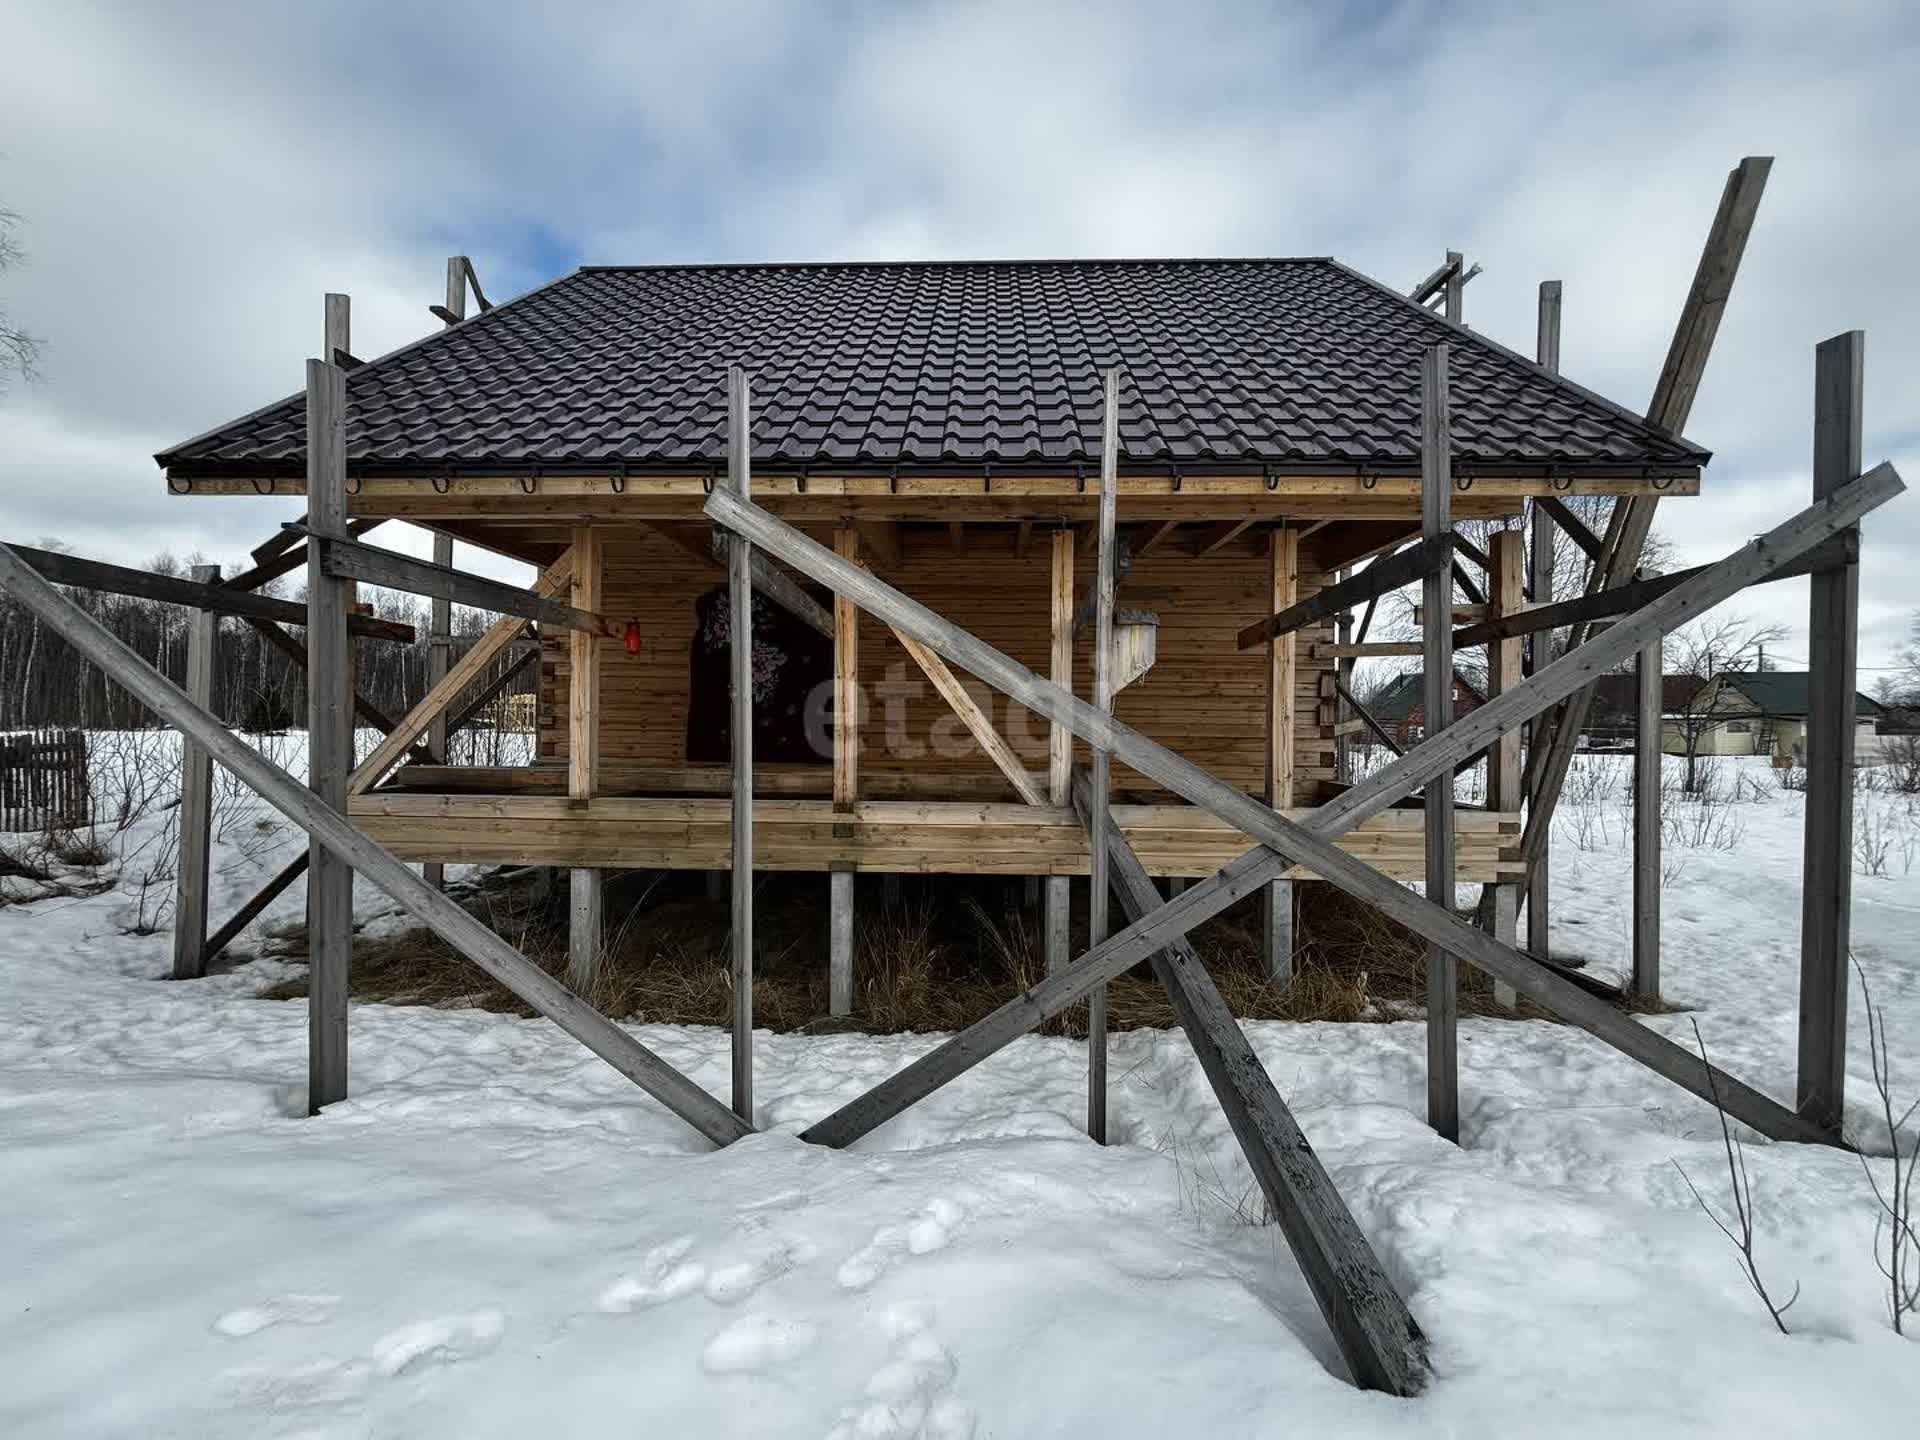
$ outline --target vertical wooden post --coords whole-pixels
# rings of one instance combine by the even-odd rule
[[[1661,640],[1656,638],[1640,651],[1637,662],[1636,728],[1634,774],[1633,932],[1632,993],[1644,999],[1657,1002],[1660,996],[1661,891],[1662,868],[1662,775],[1663,669]]]
[[[1428,948],[1428,1121],[1441,1136],[1457,1142],[1460,1128],[1457,1065],[1458,962],[1451,954],[1431,943]],[[1431,540],[1451,535],[1449,355],[1445,342],[1435,345],[1424,357],[1422,375],[1422,537]],[[1451,723],[1453,707],[1452,570],[1450,553],[1446,562],[1433,567],[1423,579],[1424,699],[1425,739],[1430,740]],[[1455,885],[1453,776],[1446,768],[1424,789],[1425,890],[1429,901],[1452,911]]]
[[[1050,679],[1070,692],[1073,686],[1073,622],[1075,566],[1075,536],[1072,530],[1063,526],[1051,533],[1050,607],[1051,638]],[[1071,878],[1063,875],[1048,875],[1046,882],[1044,923],[1046,966],[1049,975],[1063,969],[1070,960],[1070,926]],[[1071,803],[1070,787],[1073,735],[1056,720],[1049,729],[1049,800],[1053,806],[1064,807]]]
[[[183,733],[181,739],[182,777],[173,940],[172,973],[174,979],[197,978],[205,974],[211,818],[211,759],[205,747]],[[188,641],[185,690],[190,700],[211,711],[219,616],[207,610],[188,611]],[[192,566],[191,579],[204,584],[217,584],[222,573],[218,565]]]
[[[836,812],[851,813],[858,799],[858,747],[859,725],[858,671],[858,609],[847,596],[834,595],[834,697],[833,802]],[[837,864],[830,874],[830,1014],[837,1017],[851,1014],[854,985],[853,901],[855,888],[853,870]],[[859,535],[849,521],[835,528],[834,549],[843,559],[859,561]]]
[[[731,689],[732,810],[731,817],[732,879],[732,978],[734,997],[732,1036],[732,1105],[736,1114],[751,1125],[753,1110],[753,1063],[752,1046],[754,959],[753,888],[753,653],[751,547],[740,535],[729,536],[729,592]],[[728,486],[743,501],[751,499],[751,388],[744,368],[732,364],[728,370]]]
[[[323,358],[330,364],[342,364],[342,357],[351,354],[350,310],[350,298],[347,294],[329,292],[324,298]]]
[[[1495,616],[1518,613],[1524,606],[1524,534],[1518,529],[1495,531],[1489,545],[1492,572],[1488,577],[1489,599]],[[1489,807],[1496,811],[1519,813],[1522,805],[1522,750],[1520,733],[1516,729],[1501,736],[1489,759]],[[1522,682],[1523,639],[1515,637],[1491,643],[1488,657],[1489,699],[1515,688]],[[1519,885],[1503,882],[1493,887],[1493,934],[1503,945],[1516,945]],[[1517,994],[1510,985],[1496,981],[1494,987],[1496,1003],[1510,1009],[1517,1003]]]
[[[1839,1131],[1844,1103],[1845,1047],[1849,975],[1858,609],[1858,565],[1852,562],[1810,577],[1807,755],[1797,1107],[1802,1117],[1833,1132]],[[1864,333],[1852,330],[1822,342],[1816,349],[1813,493],[1817,502],[1857,478],[1861,466]]]
[[[569,634],[568,792],[570,810],[587,811],[597,788],[599,753],[599,636],[587,631],[573,629]],[[589,867],[575,867],[570,871],[569,984],[581,995],[589,994],[599,972],[603,944],[602,871]],[[573,527],[571,539],[574,562],[570,602],[579,609],[599,611],[602,596],[603,562],[600,532],[585,523]]]
[[[1543,960],[1550,954],[1550,835],[1544,832],[1539,836],[1538,857],[1527,880],[1527,950]],[[1554,524],[1536,505],[1531,510],[1529,532],[1529,577],[1533,603],[1546,604],[1554,598]],[[1559,373],[1562,282],[1548,279],[1539,286],[1537,325],[1537,361],[1543,368]],[[1529,639],[1530,673],[1543,669],[1551,660],[1551,630],[1536,631]],[[1544,749],[1549,730],[1548,715],[1540,715],[1527,725],[1528,750]],[[1535,763],[1530,753],[1529,767]]]
[[[309,1112],[348,1096],[348,991],[352,933],[352,869],[337,854],[310,842],[308,892],[309,954]],[[353,759],[353,728],[348,621],[351,583],[325,574],[320,545],[308,546],[308,735],[310,787],[328,808],[344,814]],[[345,372],[325,360],[309,360],[306,367],[307,521],[316,535],[346,538]]]
[[[445,308],[453,318],[452,324],[465,318],[467,256],[449,256],[446,263]]]
[[[427,678],[430,689],[446,677],[450,660],[451,601],[435,596],[431,601]],[[427,750],[434,764],[446,764],[448,739],[447,714],[443,708],[433,719],[427,732]],[[435,533],[433,543],[433,563],[451,567],[453,555],[453,539],[446,534]],[[444,886],[444,865],[440,862],[428,862],[422,865],[423,878],[438,889]]]
[[[1445,285],[1445,318],[1454,323],[1463,323],[1463,301],[1465,278],[1465,264],[1462,252],[1448,250],[1445,257],[1453,268]]]
[[[1351,693],[1356,660],[1353,656],[1340,656],[1334,664],[1342,693],[1337,698],[1335,714],[1341,725],[1355,717],[1346,695]],[[1350,736],[1342,730],[1335,736],[1335,781],[1342,784],[1351,783],[1353,771],[1353,745]],[[1353,622],[1351,609],[1343,609],[1336,615],[1336,640],[1340,645],[1353,643]],[[1345,581],[1352,572],[1348,567],[1341,567],[1335,574],[1336,583]]]
[[[1294,694],[1296,674],[1295,633],[1268,640],[1266,747],[1267,804],[1279,810],[1293,804],[1295,736]],[[1294,941],[1294,882],[1282,879],[1268,884],[1262,901],[1263,943],[1268,977],[1274,984],[1291,984]],[[1269,615],[1285,609],[1297,600],[1299,531],[1284,526],[1269,532]]]
[[[1097,540],[1096,601],[1092,677],[1094,706],[1104,714],[1112,709],[1111,686],[1117,496],[1119,369],[1107,370],[1104,385],[1102,447]],[[1091,807],[1089,897],[1089,945],[1097,945],[1107,938],[1111,895],[1108,822],[1111,756],[1105,744],[1091,746]],[[1105,1145],[1107,1138],[1107,986],[1098,986],[1088,997],[1089,1056],[1087,1127],[1090,1139]]]

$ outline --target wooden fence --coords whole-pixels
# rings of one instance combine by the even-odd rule
[[[47,729],[0,735],[0,831],[67,830],[86,826],[92,819],[92,796],[89,781],[86,736],[80,729]]]

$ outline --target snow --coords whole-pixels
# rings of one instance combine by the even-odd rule
[[[28,1436],[610,1436],[1723,1435],[1907,1433],[1920,1413],[1920,1351],[1890,1330],[1872,1251],[1875,1205],[1855,1156],[1747,1137],[1764,1274],[1780,1293],[1802,1292],[1779,1336],[1676,1166],[1724,1206],[1725,1165],[1712,1109],[1566,1026],[1470,1019],[1461,1026],[1463,1146],[1426,1129],[1421,1025],[1251,1025],[1252,1040],[1430,1338],[1436,1381],[1416,1402],[1354,1390],[1187,1045],[1176,1032],[1128,1032],[1113,1038],[1113,1146],[1083,1139],[1085,1050],[1064,1038],[1027,1037],[843,1154],[802,1144],[795,1133],[937,1042],[935,1036],[759,1036],[760,1133],[718,1153],[549,1024],[468,1011],[355,1006],[351,1100],[305,1117],[305,1007],[252,998],[286,967],[266,958],[199,982],[166,983],[168,934],[127,935],[157,818],[121,836],[120,884],[110,891],[0,907],[0,1434]],[[1719,1064],[1789,1100],[1796,1030],[1801,801],[1754,768],[1747,798],[1671,851],[1665,922],[1667,995],[1696,1009],[1647,1022],[1687,1044],[1695,1018]],[[1628,955],[1630,881],[1616,799],[1563,819],[1555,856],[1556,946],[1616,971]],[[1920,1093],[1920,873],[1903,873],[1897,846],[1884,876],[1855,875],[1854,941],[1887,1020],[1904,1094]],[[213,915],[223,916],[297,849],[239,817],[216,848]],[[717,1094],[727,1086],[727,1037],[717,1030],[643,1026],[634,1033]],[[1850,1036],[1850,1123],[1872,1135],[1866,1029],[1856,992]],[[361,895],[368,924],[397,924],[379,895]],[[1862,801],[1904,824],[1897,796]],[[297,885],[265,922],[299,913]]]

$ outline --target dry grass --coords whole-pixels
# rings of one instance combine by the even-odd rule
[[[755,1022],[771,1030],[952,1031],[970,1024],[1044,977],[1045,967],[1038,915],[1022,902],[1020,883],[960,877],[906,877],[900,904],[884,906],[878,882],[862,878],[857,901],[854,1015],[841,1020],[828,1017],[825,885],[818,876],[769,875],[756,885]],[[1233,1011],[1248,1019],[1380,1021],[1416,1012],[1424,1002],[1425,949],[1408,931],[1326,885],[1302,885],[1298,948],[1292,985],[1275,985],[1263,973],[1256,907],[1243,903],[1197,929],[1193,942]],[[592,1001],[606,1014],[630,1022],[727,1025],[732,1011],[728,902],[708,898],[699,876],[634,872],[609,879],[606,898],[609,929]],[[531,1014],[531,1009],[427,931],[356,941],[350,990],[357,999]],[[566,970],[566,910],[563,887],[543,897],[524,880],[463,896],[468,909],[555,975]],[[1114,1028],[1173,1027],[1178,1018],[1144,964],[1109,986],[1109,1019]],[[1462,1010],[1493,1014],[1490,986],[1463,968]],[[1085,1006],[1077,1006],[1048,1026],[1056,1034],[1085,1035]],[[265,990],[270,999],[304,996],[304,976]],[[279,953],[298,955],[305,941],[297,930],[283,937]],[[1073,950],[1085,949],[1085,916],[1075,915]]]

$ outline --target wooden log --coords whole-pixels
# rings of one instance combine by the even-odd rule
[[[1118,477],[1120,370],[1109,368],[1104,378],[1100,490],[1096,537],[1095,625],[1092,664],[1093,710],[1100,720],[1111,716],[1113,696],[1112,658]],[[1089,943],[1096,945],[1108,937],[1111,890],[1109,843],[1110,753],[1096,731],[1088,737],[1091,748],[1090,790]],[[1088,1136],[1097,1144],[1107,1144],[1108,1076],[1106,987],[1097,985],[1088,995]]]
[[[330,575],[423,595],[497,613],[516,615],[559,629],[618,639],[624,628],[615,620],[580,606],[564,604],[515,585],[465,573],[352,540],[322,540],[321,545],[322,568]],[[596,533],[584,525],[575,529]]]
[[[1314,660],[1389,657],[1411,657],[1424,655],[1424,643],[1420,641],[1405,642],[1365,642],[1359,643],[1311,642],[1306,646],[1309,657]]]
[[[212,586],[25,546],[13,546],[14,553],[37,572],[55,583],[207,610],[215,613],[252,617],[303,627],[308,623],[308,611],[303,605],[222,585]],[[364,638],[410,644],[415,638],[413,626],[357,615],[348,618],[349,634]]]
[[[1427,1010],[1428,1120],[1438,1134],[1457,1143],[1459,1136],[1459,1101],[1457,1055],[1458,965],[1452,953],[1431,942],[1427,950]],[[1443,543],[1452,535],[1449,349],[1442,341],[1423,357],[1421,434],[1423,533],[1425,541]],[[1423,804],[1427,899],[1449,915],[1453,912],[1455,865],[1453,772],[1450,766],[1434,776],[1425,789]],[[1432,625],[1424,635],[1423,694],[1426,737],[1439,736],[1452,724],[1454,679],[1452,633],[1445,625]],[[1436,566],[1422,578],[1426,613],[1441,614],[1452,601],[1449,568]]]
[[[1753,1127],[1776,1137],[1815,1138],[1796,1116],[1751,1088],[1702,1067],[1697,1057],[1640,1026],[1572,983],[1419,899],[1326,842],[1618,663],[1648,636],[1684,623],[1794,554],[1846,526],[1905,488],[1891,466],[1882,464],[1822,504],[1811,507],[1730,556],[1713,570],[1619,625],[1320,809],[1308,828],[1292,824],[1134,730],[1096,711],[875,578],[844,563],[793,528],[717,487],[705,503],[709,516],[894,625],[1030,708],[1111,749],[1136,770],[1260,839],[1276,853],[1250,852],[1167,904],[1152,929],[1195,924],[1286,870],[1294,854],[1324,878],[1375,905],[1425,938],[1514,984],[1519,991],[1702,1096],[1712,1096]],[[1114,938],[809,1131],[807,1137],[842,1145],[893,1115],[1048,1015],[1047,1002],[1068,1004],[1145,957],[1161,942],[1133,926]]]
[[[176,890],[172,943],[172,974],[175,979],[198,978],[206,973],[208,896],[212,804],[210,755],[198,742],[183,736],[181,743],[182,770],[176,872]],[[185,693],[198,706],[211,711],[218,633],[218,616],[212,611],[195,611],[189,622]],[[194,582],[211,585],[219,583],[220,566],[199,564],[190,570]]]
[[[314,1113],[348,1095],[348,987],[353,928],[351,868],[342,852],[310,844],[308,875],[309,1024],[309,1112]],[[325,573],[318,548],[309,544],[307,613],[308,779],[319,804],[337,814],[345,809],[354,754],[352,712],[347,697],[352,688],[348,612],[351,606],[351,584]],[[306,370],[307,481],[309,513],[315,536],[344,535],[346,520],[346,403],[344,371],[324,361],[308,360]]]
[[[575,808],[586,809],[597,791],[599,751],[600,636],[591,629],[571,629],[568,634],[569,656],[568,725],[568,797]],[[569,983],[578,993],[590,993],[599,973],[603,949],[602,874],[592,867],[575,867],[569,878]],[[602,602],[604,563],[600,532],[589,525],[574,526],[571,537],[572,571],[571,595],[576,608],[593,611]]]
[[[1797,1101],[1802,1118],[1838,1134],[1843,1119],[1849,974],[1858,626],[1858,565],[1851,564],[1813,576],[1809,600],[1809,657]],[[1818,503],[1855,484],[1862,456],[1864,333],[1853,330],[1828,339],[1816,347],[1813,494]]]
[[[1662,738],[1662,706],[1663,674],[1661,641],[1651,641],[1640,651],[1637,664],[1636,727],[1633,790],[1634,805],[1632,959],[1631,991],[1637,998],[1658,1003],[1660,996]]]
[[[754,959],[753,862],[753,703],[752,546],[736,531],[729,544],[729,634],[731,693],[731,954],[733,997],[731,1045],[731,1084],[733,1112],[751,1126],[753,1111],[753,1054],[752,1050]],[[728,474],[726,487],[713,487],[746,506],[751,500],[751,385],[745,370],[737,364],[727,368]]]
[[[1249,625],[1237,633],[1237,648],[1244,650],[1265,642],[1271,637],[1292,632],[1347,608],[1398,589],[1423,577],[1434,565],[1445,565],[1451,559],[1451,536],[1427,538],[1395,554],[1384,555],[1349,580],[1325,587],[1314,595],[1265,620]]]
[[[364,835],[342,814],[222,726],[91,617],[51,587],[5,546],[0,544],[0,584],[85,657],[169,725],[205,745],[213,759],[331,852],[338,855],[428,928],[715,1143],[724,1145],[751,1131],[734,1115],[634,1038],[599,1013]]]
[[[1183,934],[1152,955],[1151,962],[1214,1093],[1357,1385],[1405,1396],[1420,1393],[1428,1377],[1425,1339],[1193,948]],[[1160,893],[1118,827],[1109,823],[1116,895],[1131,922],[1160,908]],[[1090,822],[1091,790],[1081,775],[1075,786],[1075,803],[1084,823]]]
[[[1073,687],[1073,619],[1075,568],[1075,531],[1064,526],[1053,530],[1050,549],[1050,678],[1054,684],[1071,693]],[[1049,975],[1065,968],[1070,958],[1071,882],[1065,875],[1049,875],[1046,882],[1044,933],[1046,968]],[[1049,727],[1049,799],[1054,806],[1068,805],[1073,741],[1072,732],[1055,720]]]
[[[1294,796],[1296,632],[1270,637],[1268,644],[1265,766],[1267,803],[1278,810],[1292,806]],[[1282,879],[1270,884],[1262,906],[1262,944],[1267,975],[1272,984],[1291,984],[1294,947],[1294,894],[1292,882]],[[1267,608],[1274,613],[1283,612],[1297,601],[1299,532],[1289,527],[1269,531]]]

